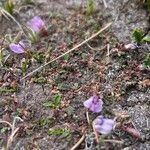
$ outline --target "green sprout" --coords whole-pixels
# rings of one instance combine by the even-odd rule
[[[17,88],[13,87],[0,87],[0,94],[3,93],[8,93],[6,92],[10,93],[13,93],[17,91]]]
[[[38,63],[42,63],[44,59],[44,57],[43,53],[39,52],[34,52],[33,54],[32,52],[32,56]]]
[[[39,40],[39,34],[36,32],[32,30],[30,30],[28,35],[29,39],[30,40],[32,44],[37,43]]]
[[[38,123],[39,123],[39,126],[42,127],[46,126],[48,124],[49,120],[46,118],[41,118]]]
[[[65,54],[67,55],[63,55],[65,56],[63,57],[65,62],[68,62],[69,58],[69,54]]]
[[[141,40],[148,43],[150,42],[150,36],[146,35],[148,36],[146,36]]]
[[[146,3],[147,8],[149,13],[150,13],[150,0],[147,0]]]
[[[28,63],[26,59],[24,57],[21,62],[21,70],[23,75],[25,75],[26,72],[28,67]]]
[[[0,49],[0,66],[2,67],[4,63],[4,56],[3,51],[4,50]]]
[[[39,77],[34,77],[33,80],[34,83],[43,84],[41,83],[46,83],[47,79],[45,77],[41,76]]]
[[[48,135],[52,136],[50,135],[59,136],[63,135],[65,137],[69,136],[71,134],[70,130],[59,128],[57,129],[55,129],[51,130],[51,128],[48,132]]]
[[[60,106],[61,104],[61,95],[60,94],[56,94],[56,96],[55,94],[51,101],[44,102],[43,105],[43,106],[53,108],[54,109]]]
[[[15,42],[13,39],[11,34],[6,34],[5,36],[5,40],[9,43],[11,43]]]
[[[3,127],[0,131],[0,133],[5,133],[10,130],[9,129],[8,127]]]
[[[149,52],[144,60],[144,66],[146,67],[150,67],[150,54]]]
[[[137,43],[138,44],[140,44],[143,38],[143,33],[141,29],[137,28],[135,28],[132,34],[132,37],[133,41]]]
[[[4,4],[4,9],[9,13],[12,15],[14,11],[14,5],[12,0],[7,0]]]
[[[150,36],[146,35],[148,36],[144,36],[144,35],[143,31],[139,28],[135,28],[132,34],[132,40],[138,44],[140,44],[144,42],[150,42]]]
[[[94,4],[94,0],[88,0],[87,4],[87,8],[86,12],[87,10],[87,15],[89,16],[93,15],[95,8]]]

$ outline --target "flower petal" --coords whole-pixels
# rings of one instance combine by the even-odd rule
[[[23,41],[21,41],[17,44],[19,45],[23,48],[25,49],[26,46],[25,45]]]
[[[86,108],[90,108],[93,102],[92,103],[93,99],[93,96],[91,97],[83,103]]]
[[[100,133],[105,134],[109,134],[113,128],[114,124],[114,121],[110,119],[104,119],[104,123],[102,124],[100,129],[99,130]]]
[[[33,17],[29,22],[28,20],[27,24],[32,30],[36,32],[40,32],[45,26],[45,24],[42,19],[38,16]]]
[[[94,112],[99,113],[97,112],[101,112],[102,108],[102,103],[100,101],[95,105],[93,104],[89,109]]]
[[[96,131],[102,134],[109,134],[113,128],[114,124],[115,124],[114,120],[105,118],[102,116],[98,116],[93,122],[93,127],[94,127]]]
[[[10,50],[14,52],[15,53],[20,54],[25,52],[23,47],[21,45],[12,43],[9,45]]]
[[[83,103],[85,107],[92,111],[97,113],[101,111],[102,109],[103,102],[99,97],[95,95],[95,96],[90,97],[90,98]]]

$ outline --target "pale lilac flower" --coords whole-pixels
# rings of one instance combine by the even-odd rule
[[[27,23],[28,27],[29,27],[34,31],[39,33],[40,32],[45,29],[45,24],[42,19],[38,16],[33,17],[31,20],[30,19]]]
[[[25,52],[25,45],[21,40],[18,44],[12,43],[9,45],[10,50],[14,52],[15,53],[20,54]]]
[[[102,109],[103,101],[99,98],[100,97],[95,95],[89,98],[89,99],[84,102],[84,106],[89,109],[89,110],[97,113],[101,111]]]
[[[93,128],[98,132],[102,134],[109,134],[113,128],[113,127],[115,124],[114,120],[105,118],[102,116],[98,116],[93,122]]]

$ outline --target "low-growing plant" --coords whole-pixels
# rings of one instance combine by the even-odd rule
[[[113,128],[115,125],[116,124],[114,119],[110,119],[103,117],[105,116],[100,115],[95,118],[97,119],[94,119],[92,124],[93,128],[94,131],[98,138],[98,133],[106,135],[104,134],[107,134],[112,133],[110,132],[114,129]],[[102,111],[103,107],[103,103],[104,104],[102,100],[99,96],[95,95],[93,96],[92,96],[83,103],[85,108],[87,109],[87,119],[89,124],[90,122],[88,114],[88,111],[95,112],[93,113],[98,113]]]
[[[13,87],[0,87],[0,93],[4,93],[8,92],[12,93],[17,91],[17,89]]]
[[[150,36],[146,35],[148,36],[146,36],[141,40],[144,42],[148,42],[149,44],[150,40]]]
[[[69,58],[69,54],[67,54],[63,57],[64,59],[64,61],[68,62]]]
[[[143,33],[141,29],[139,28],[135,28],[132,34],[132,40],[138,44],[140,44],[143,38]]]
[[[4,52],[3,54],[4,50],[4,42],[5,38],[4,37],[0,44],[0,66],[2,67],[4,64]],[[0,40],[1,40],[1,39],[0,38]]]
[[[13,41],[12,35],[10,34],[6,34],[5,37],[4,37],[7,42],[12,43]]]
[[[150,0],[147,0],[146,3],[147,8],[150,15]]]
[[[43,118],[45,117],[41,118],[42,119],[38,120],[37,124],[39,127],[43,127],[47,125],[50,121],[48,118]]]
[[[46,102],[43,103],[43,106],[48,107],[50,107],[54,109],[60,106],[61,102],[61,95],[60,94],[56,94],[56,96],[55,94],[51,101],[50,100]]]
[[[4,9],[9,13],[12,15],[14,11],[14,5],[12,0],[7,0],[4,4]]]
[[[150,54],[149,52],[144,60],[144,63],[145,67],[150,67]]]
[[[33,55],[32,56],[38,63],[42,63],[44,61],[44,57],[43,53],[39,52],[35,52],[31,54]]]
[[[33,80],[34,83],[43,84],[41,83],[46,83],[47,79],[45,77],[41,76],[39,77],[34,77]]]
[[[70,130],[59,128],[55,129],[51,129],[53,130],[50,129],[48,132],[48,135],[52,136],[51,135],[55,136],[59,136],[63,135],[65,137],[69,136],[71,134]]]
[[[141,44],[147,42],[145,43],[150,43],[150,36],[148,35],[144,36],[144,34],[142,30],[138,28],[134,29],[134,30],[132,34],[132,37],[133,41],[137,43],[137,44]],[[145,67],[149,67],[150,65],[150,53],[148,54],[147,54],[146,58],[144,60],[144,65]]]
[[[21,70],[23,75],[25,75],[26,72],[28,67],[28,63],[26,59],[24,57],[21,62]]]
[[[137,42],[135,43],[140,44],[144,42],[150,42],[150,36],[146,35],[145,37],[143,31],[139,28],[135,28],[132,34],[132,38],[133,42]]]
[[[30,40],[32,44],[37,43],[39,40],[39,34],[31,30],[30,30],[28,34],[29,40]]]
[[[0,131],[0,133],[5,133],[10,129],[7,127],[3,127]]]
[[[87,3],[87,9],[86,7],[87,11],[86,9],[87,15],[91,16],[92,14],[93,16],[94,10],[95,12],[94,0],[88,0]]]
[[[35,43],[39,41],[39,39],[40,35],[44,36],[48,34],[46,30],[45,23],[39,16],[34,16],[32,19],[27,22],[27,28],[29,29],[29,33],[28,34],[29,38],[33,44],[34,43]]]
[[[4,58],[3,51],[4,50],[0,49],[0,66],[3,66]]]

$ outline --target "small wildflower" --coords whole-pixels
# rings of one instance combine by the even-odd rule
[[[14,52],[15,53],[20,54],[25,52],[25,45],[21,40],[18,44],[12,43],[9,45],[10,50]]]
[[[93,128],[98,132],[102,134],[106,134],[110,133],[113,128],[113,127],[115,124],[114,120],[105,118],[102,116],[98,116],[93,122]]]
[[[30,27],[33,31],[38,33],[42,31],[43,30],[45,30],[45,24],[42,19],[38,16],[33,17],[30,21],[27,22],[28,27]]]
[[[89,99],[84,102],[84,106],[89,109],[89,110],[97,113],[101,111],[102,109],[103,101],[99,98],[100,97],[95,95],[89,98]]]

